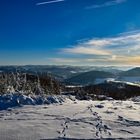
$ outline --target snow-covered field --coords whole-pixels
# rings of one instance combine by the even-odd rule
[[[36,140],[55,139],[53,140],[62,139],[101,139],[101,138],[105,139],[109,138],[120,139],[140,139],[140,102],[126,101],[77,101],[79,100],[73,101],[69,99],[66,99],[65,102],[47,105],[38,105],[36,106],[32,105],[28,105],[21,107],[17,107],[10,109],[0,111],[0,140]]]

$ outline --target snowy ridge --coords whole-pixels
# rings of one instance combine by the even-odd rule
[[[140,87],[140,84],[130,82],[122,81],[106,81],[109,82],[120,83],[129,85],[136,86]]]

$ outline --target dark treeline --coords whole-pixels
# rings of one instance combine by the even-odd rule
[[[140,96],[140,86],[133,85],[121,82],[107,82],[95,85],[81,86],[73,86],[69,87],[65,85],[65,83],[62,84],[61,82],[56,79],[51,75],[47,73],[36,73],[36,74],[17,72],[1,72],[0,75],[0,94],[11,93],[16,92],[20,92],[24,94],[37,94],[35,95],[43,94],[50,95],[50,94],[54,95],[65,94],[70,94],[76,96],[77,99],[91,99],[96,100],[100,99],[99,96],[103,95],[106,97],[111,97],[114,99],[120,100],[124,100],[135,96]]]
[[[42,73],[32,74],[19,72],[15,72],[9,73],[11,72],[2,73],[1,71],[0,76],[0,92],[1,94],[9,92],[24,92],[24,94],[32,94],[30,93],[39,94],[60,94],[61,89],[62,85],[52,76],[47,73]]]

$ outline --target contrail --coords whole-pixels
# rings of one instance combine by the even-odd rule
[[[38,3],[35,5],[41,5],[54,3],[65,1],[66,0],[55,0],[51,1]]]

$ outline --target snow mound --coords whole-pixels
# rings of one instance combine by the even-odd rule
[[[5,94],[0,96],[0,110],[2,110],[13,107],[25,105],[38,105],[47,104],[62,103],[66,101],[68,102],[69,101],[74,101],[75,99],[75,98],[71,96],[59,95],[27,95],[29,96],[19,93],[11,93],[9,94]]]
[[[134,97],[129,100],[136,102],[140,102],[140,96],[136,96],[138,97]]]

